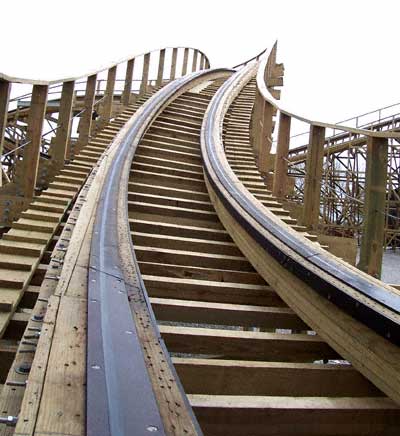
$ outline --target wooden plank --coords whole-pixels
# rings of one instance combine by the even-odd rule
[[[124,88],[121,98],[121,103],[125,106],[129,105],[131,96],[132,87],[132,83],[134,67],[135,58],[134,58],[132,59],[131,59],[127,62],[126,71],[125,77]]]
[[[114,91],[116,77],[117,67],[116,65],[108,70],[107,82],[104,99],[102,106],[101,115],[101,120],[100,125],[103,126],[108,122],[111,117],[113,105]]]
[[[144,54],[143,69],[141,83],[140,88],[139,95],[142,95],[146,93],[148,88],[149,68],[150,66],[150,53]]]
[[[40,150],[42,139],[42,130],[46,107],[48,88],[46,85],[37,85],[33,86],[31,105],[28,118],[27,137],[28,142],[25,145],[23,153],[22,170],[17,176],[17,189],[18,193],[27,199],[31,199],[34,195],[37,177]]]
[[[288,174],[288,155],[290,139],[290,135],[291,117],[281,112],[280,114],[278,136],[277,147],[275,160],[275,164],[272,194],[279,198],[283,198],[287,194]]]
[[[307,157],[304,184],[304,199],[303,214],[301,224],[311,229],[317,229],[319,220],[320,206],[320,197],[322,177],[323,158],[324,154],[325,132],[325,128],[323,127],[312,125],[310,131],[309,144],[307,150]]]
[[[11,83],[7,81],[0,80],[0,155],[4,154],[3,153],[4,135],[7,124],[8,107],[11,88]],[[2,186],[2,177],[3,179],[2,172],[0,174],[0,186]]]
[[[270,159],[270,153],[272,144],[273,116],[274,107],[268,102],[264,100],[264,106],[262,112],[262,123],[261,140],[259,152],[258,167],[260,172],[265,174],[269,171]]]
[[[384,245],[385,221],[385,207],[387,195],[387,173],[388,151],[388,140],[385,138],[379,138],[369,137],[367,144],[366,175],[365,190],[364,220],[360,254],[360,260],[357,266],[362,270],[375,277],[380,278],[381,274]]]
[[[182,68],[182,76],[186,75],[187,72],[188,62],[189,48],[185,48],[184,50],[184,54]]]
[[[160,86],[162,84],[164,75],[165,54],[166,50],[165,49],[161,49],[159,53],[159,58],[158,71],[157,75],[156,86]]]
[[[96,90],[97,74],[87,77],[86,91],[84,101],[83,113],[81,114],[81,118],[79,124],[79,136],[77,142],[73,151],[73,156],[79,154],[81,148],[89,142],[92,123],[92,116]]]
[[[192,72],[198,71],[197,70],[197,65],[198,61],[197,63],[198,57],[198,50],[194,49],[193,51],[192,68]]]
[[[289,308],[244,305],[176,299],[154,298],[149,299],[158,320],[163,321],[169,321],[189,323],[206,324],[225,325],[247,327],[254,327],[266,329],[286,329],[309,330],[305,323]]]
[[[331,364],[298,363],[271,362],[236,360],[227,360],[192,358],[184,358],[174,357],[173,362],[187,394],[232,395],[257,395],[288,396],[292,397],[303,396],[357,397],[372,396],[378,397],[383,395],[375,386],[349,365]]]
[[[393,436],[397,435],[400,424],[400,416],[398,408],[389,399],[372,398],[291,397],[280,396],[261,397],[190,395],[189,398],[204,433],[217,436],[241,436],[245,434],[255,436],[274,436],[278,435],[293,436],[338,436],[359,435],[368,436],[387,435]]]
[[[170,80],[174,80],[176,76],[176,68],[177,60],[178,48],[173,48],[172,53],[172,57],[170,75]]]
[[[311,362],[318,360],[339,358],[337,353],[318,337],[313,335],[299,334],[285,334],[228,330],[160,325],[160,332],[170,352],[209,355],[223,359],[247,359],[251,355],[252,359],[257,360],[295,362]]]
[[[73,81],[63,82],[60,104],[59,115],[57,126],[57,131],[54,144],[51,150],[52,159],[57,169],[59,169],[64,165],[65,159],[71,159],[70,137],[72,108],[74,96],[74,90],[75,82]]]

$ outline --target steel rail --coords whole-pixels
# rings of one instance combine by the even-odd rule
[[[163,107],[176,97],[180,90],[198,79],[229,70],[220,69],[193,73],[173,81],[159,91],[143,105],[134,116],[134,120],[121,142],[107,173],[96,212],[90,256],[90,268],[88,280],[88,339],[87,362],[87,436],[146,435],[152,432],[161,435],[165,433],[157,402],[145,364],[142,347],[138,337],[130,305],[128,290],[132,285],[124,274],[124,258],[129,254],[120,252],[119,235],[121,228],[118,218],[118,199],[124,172],[130,165],[140,139]],[[130,239],[132,257],[130,264],[136,279],[135,287],[139,288],[146,301],[151,327],[155,332],[160,344],[164,346],[140,273]],[[125,210],[125,231],[129,232],[127,204]],[[189,410],[192,410],[181,386],[180,388]],[[171,371],[175,374],[172,362],[168,361]],[[198,435],[201,431],[196,423]]]
[[[210,103],[206,116],[203,121],[201,137],[203,158],[205,162],[204,170],[207,178],[213,189],[230,214],[245,231],[277,261],[320,295],[324,297],[348,314],[396,345],[400,345],[400,296],[396,290],[373,279],[365,273],[353,269],[337,261],[333,255],[318,247],[312,247],[306,243],[304,238],[292,231],[284,224],[280,225],[265,212],[258,201],[250,195],[230,168],[223,151],[222,135],[219,128],[222,124],[221,108],[226,112],[226,98],[248,72],[249,67],[235,74],[223,84]],[[370,302],[377,302],[381,310],[376,310]],[[355,298],[352,292],[348,289],[357,291],[359,298]],[[224,190],[230,195],[225,195]],[[254,225],[255,221],[259,226]]]

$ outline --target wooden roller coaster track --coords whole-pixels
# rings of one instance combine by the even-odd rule
[[[170,48],[130,58],[87,76],[55,81],[32,81],[0,75],[0,140],[3,169],[0,193],[0,218],[3,227],[0,248],[0,435],[187,435],[398,435],[400,428],[400,290],[379,280],[385,233],[385,210],[388,142],[400,138],[396,129],[362,129],[311,120],[281,107],[278,101],[283,83],[283,65],[276,62],[276,45],[232,69],[211,69],[206,55],[192,48]],[[321,239],[321,198],[324,157],[333,140],[327,130],[343,131],[342,137],[367,143],[361,254],[358,268],[335,255],[329,239]],[[295,160],[306,162],[300,213],[294,214],[289,201],[293,188],[288,167]],[[307,149],[289,150],[292,118],[309,124],[309,143]],[[11,82],[32,84],[32,93],[16,99],[10,98]],[[277,140],[276,155],[271,154],[274,134]],[[44,136],[45,122],[52,128]]]

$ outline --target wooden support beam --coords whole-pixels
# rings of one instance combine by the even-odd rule
[[[197,66],[198,52],[197,50],[193,50],[193,54],[192,67],[192,72],[198,71],[197,70]]]
[[[260,172],[266,174],[269,168],[269,159],[272,142],[273,118],[274,108],[270,102],[264,101],[262,113],[262,122],[261,141],[260,145],[258,165]]]
[[[164,69],[165,59],[165,49],[162,49],[159,53],[159,57],[158,72],[157,77],[156,86],[160,86],[162,84],[163,78]]]
[[[115,82],[116,78],[117,66],[109,68],[107,78],[107,83],[105,93],[104,101],[102,106],[101,123],[103,125],[107,123],[111,117],[112,112],[114,92]]]
[[[87,144],[90,138],[90,135],[92,123],[92,116],[95,97],[97,74],[89,76],[87,80],[85,97],[84,100],[84,105],[83,109],[84,111],[81,115],[79,126],[79,135],[75,149],[73,154],[77,155],[82,147]]]
[[[324,365],[312,363],[294,363],[235,360],[227,360],[192,358],[182,358],[174,357],[173,362],[187,394],[232,395],[265,395],[266,391],[270,396],[314,396],[349,397],[353,396],[360,397],[369,396],[382,397],[382,392],[349,365]]]
[[[148,53],[144,55],[143,68],[142,78],[139,95],[142,95],[147,92],[148,86],[149,69],[150,63],[150,53]]]
[[[285,197],[286,193],[288,177],[288,161],[287,163],[289,149],[290,137],[291,117],[281,112],[280,114],[277,147],[275,162],[275,166],[273,182],[273,195],[279,198]]]
[[[0,80],[0,157],[3,153],[4,138],[5,128],[7,123],[7,119],[9,99],[11,87],[11,83],[7,81]],[[2,172],[0,175],[0,187],[2,184]]]
[[[200,65],[199,69],[202,70],[204,69],[205,65],[205,58],[204,54],[201,54],[200,61]]]
[[[172,55],[171,67],[170,78],[172,80],[174,80],[176,76],[176,66],[177,60],[178,48],[173,48]]]
[[[47,101],[48,87],[47,85],[34,85],[33,87],[30,110],[28,118],[27,137],[27,142],[23,150],[22,170],[17,176],[18,193],[27,199],[31,199],[34,194],[36,184],[38,168],[40,149],[42,138],[42,130]]]
[[[258,162],[261,139],[262,129],[262,123],[264,104],[264,100],[262,94],[256,89],[256,95],[252,113],[251,124],[250,139],[256,159]]]
[[[366,179],[365,192],[364,221],[360,255],[360,260],[357,267],[375,277],[380,278],[382,263],[384,240],[385,214],[384,216],[387,191],[387,172],[388,150],[388,142],[386,138],[381,138],[369,137],[367,144]]]
[[[304,203],[302,221],[302,225],[303,225],[311,229],[316,229],[319,221],[321,184],[322,178],[323,159],[324,153],[325,131],[325,127],[315,126],[311,125],[310,132],[309,143],[307,149],[306,172],[304,182]]]
[[[64,164],[65,159],[70,159],[71,150],[70,147],[70,142],[71,120],[74,92],[75,81],[68,81],[63,83],[57,127],[57,131],[52,151],[52,159],[57,168],[61,168]]]
[[[129,105],[132,88],[132,83],[134,67],[134,63],[135,59],[133,58],[134,59],[130,59],[127,63],[125,79],[124,88],[122,95],[121,100],[122,105],[126,106]]]
[[[186,75],[187,71],[188,61],[189,48],[185,48],[184,50],[184,54],[182,68],[182,76]]]

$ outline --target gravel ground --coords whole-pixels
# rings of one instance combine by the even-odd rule
[[[384,253],[382,269],[382,273],[381,280],[389,284],[400,284],[400,250],[398,249],[395,251],[391,249],[387,249]],[[359,249],[358,251],[357,258],[357,263],[359,256]]]
[[[399,249],[395,251],[391,249],[385,251],[384,255],[382,271],[382,276],[381,278],[384,282],[392,284],[400,284],[400,251]]]

